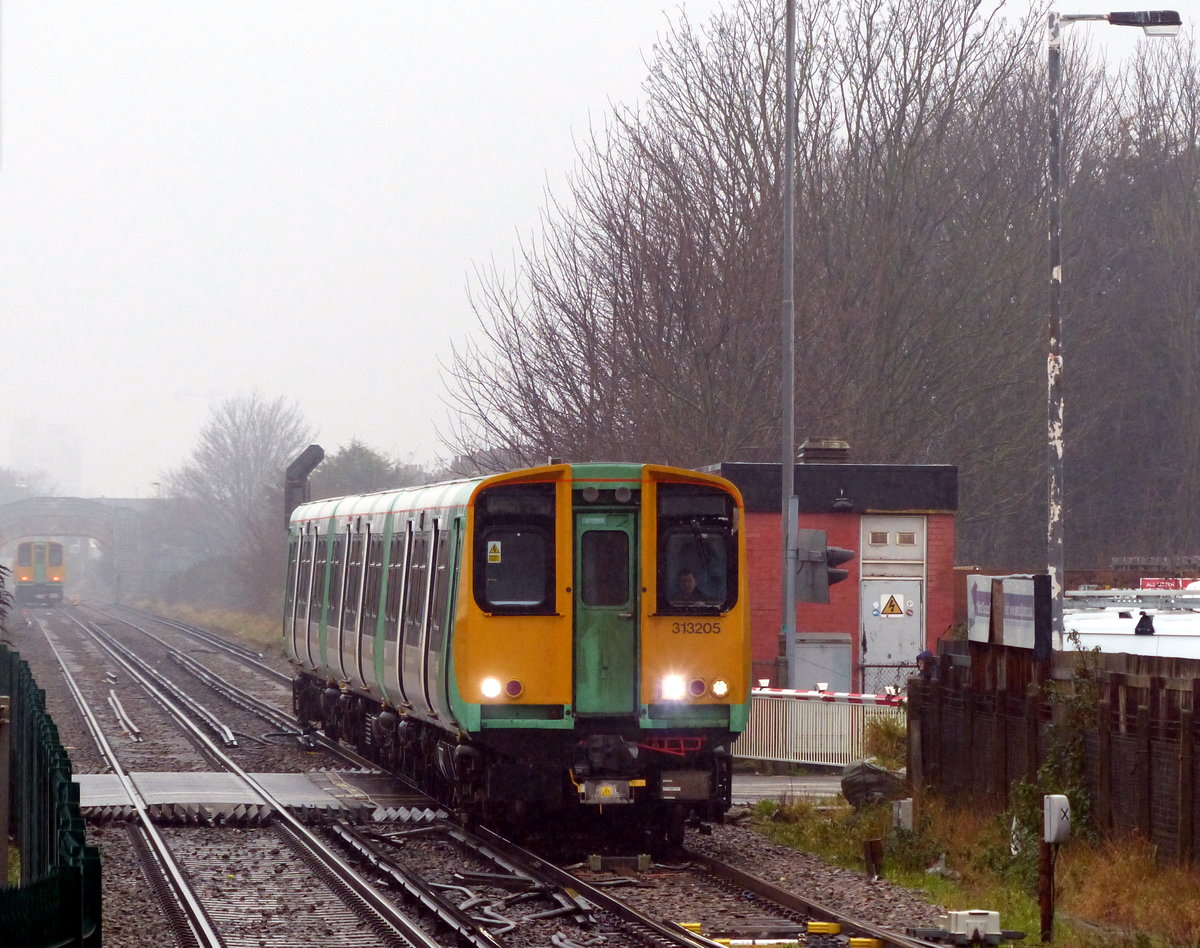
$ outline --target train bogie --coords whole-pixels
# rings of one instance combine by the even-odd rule
[[[306,504],[292,513],[285,642],[297,673],[295,703],[299,717],[361,747],[386,766],[437,785],[463,807],[481,813],[568,807],[621,807],[669,824],[684,812],[716,818],[729,804],[729,744],[746,723],[749,698],[749,643],[740,496],[730,483],[710,475],[657,465],[599,464],[556,465],[444,484]]]

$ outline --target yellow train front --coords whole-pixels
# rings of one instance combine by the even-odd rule
[[[711,475],[651,464],[560,464],[450,483],[309,503],[292,513],[285,623],[285,646],[296,671],[294,701],[298,717],[359,748],[388,768],[415,778],[467,812],[508,821],[563,808],[627,816],[678,840],[688,815],[717,820],[731,802],[730,744],[746,723],[749,707],[749,635],[741,497],[731,483]]]
[[[14,598],[17,604],[60,605],[63,599],[63,587],[66,577],[63,545],[56,541],[39,539],[19,542],[17,549],[17,554],[12,573],[14,584]]]

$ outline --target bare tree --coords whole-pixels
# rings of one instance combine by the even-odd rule
[[[979,522],[1024,509],[997,491],[995,471],[1030,464],[1036,421],[1036,335],[1014,329],[1035,287],[1041,148],[1028,147],[1040,116],[1031,27],[1004,28],[972,1],[926,0],[895,8],[863,0],[843,6],[846,25],[823,3],[802,9],[797,281],[798,404],[802,434],[845,433],[868,460],[960,461],[964,432],[979,430],[964,478],[987,504]],[[655,49],[643,114],[621,111],[583,153],[568,201],[550,204],[540,241],[523,249],[518,277],[481,273],[474,302],[483,337],[455,354],[450,373],[463,423],[454,444],[463,455],[488,447],[531,460],[548,455],[637,457],[692,465],[724,459],[775,460],[779,420],[779,210],[782,114],[782,28],[777,4],[746,0],[699,33],[684,19]],[[1023,423],[1015,429],[1005,405],[1019,405]]]
[[[1071,513],[1068,538],[1076,563],[1103,567],[1113,556],[1199,553],[1200,487],[1192,474],[1200,460],[1200,276],[1195,265],[1200,256],[1200,104],[1200,67],[1194,42],[1148,43],[1125,73],[1105,87],[1098,139],[1070,185],[1065,253],[1074,270],[1064,302],[1070,349],[1071,409],[1072,452],[1066,485]]]
[[[198,558],[209,562],[203,574],[209,578],[208,588],[193,588],[191,594],[210,600],[264,609],[274,604],[280,593],[284,542],[279,532],[278,511],[282,503],[282,471],[301,448],[313,440],[313,433],[296,408],[281,397],[270,401],[256,394],[231,398],[217,406],[201,432],[190,460],[164,478],[169,494],[179,502],[177,509]]]
[[[832,6],[812,1],[800,10],[796,281],[798,435],[842,435],[864,461],[956,463],[960,470],[960,557],[1034,569],[1044,557],[1045,485],[1046,138],[1042,11],[1014,24],[979,0],[854,1]],[[521,248],[517,272],[481,271],[472,298],[482,333],[454,355],[448,370],[462,424],[449,439],[460,454],[501,462],[605,456],[698,464],[722,460],[776,460],[779,440],[779,204],[783,117],[780,4],[744,0],[699,31],[683,18],[656,47],[641,112],[621,110],[584,146],[567,198],[549,203],[540,237]],[[1109,74],[1073,45],[1063,115],[1070,215],[1066,229],[1081,240],[1070,284],[1084,325],[1068,330],[1070,453],[1066,496],[1079,528],[1068,526],[1072,566],[1099,553],[1121,519],[1196,501],[1191,477],[1162,477],[1136,501],[1128,466],[1103,467],[1112,446],[1104,403],[1121,396],[1115,414],[1128,434],[1185,400],[1166,425],[1172,448],[1153,452],[1158,467],[1190,472],[1200,428],[1194,421],[1196,276],[1177,277],[1196,253],[1195,68],[1190,53],[1122,77]],[[1138,358],[1124,357],[1131,323],[1116,316],[1118,307],[1163,317]],[[1130,280],[1133,262],[1161,278],[1153,292]],[[1133,371],[1157,380],[1153,397],[1138,397]],[[1165,535],[1159,518],[1142,517],[1146,535]],[[1176,520],[1174,536],[1194,536]]]

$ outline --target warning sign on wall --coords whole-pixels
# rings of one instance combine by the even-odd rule
[[[881,615],[899,617],[904,615],[904,611],[900,602],[895,595],[889,595],[886,600],[881,611]]]

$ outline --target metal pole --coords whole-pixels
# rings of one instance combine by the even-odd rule
[[[782,608],[781,630],[786,663],[784,687],[795,687],[796,662],[795,657],[796,572],[797,562],[796,538],[798,501],[795,496],[794,475],[795,445],[795,317],[794,294],[795,160],[796,119],[795,98],[795,0],[786,0],[785,131],[783,178],[783,213],[781,258],[782,286],[781,467],[781,530],[783,547]]]
[[[1064,448],[1063,369],[1061,307],[1062,264],[1061,259],[1061,213],[1060,202],[1061,180],[1061,70],[1060,15],[1052,11],[1048,17],[1048,180],[1050,291],[1048,327],[1047,391],[1048,503],[1047,530],[1047,569],[1051,584],[1051,622],[1056,646],[1060,648],[1064,631],[1063,596],[1065,573],[1063,502]]]

